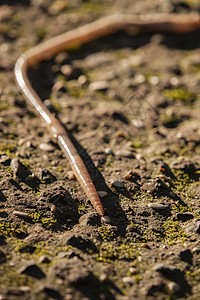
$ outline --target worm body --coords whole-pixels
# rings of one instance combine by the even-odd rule
[[[98,194],[95,187],[85,166],[75,147],[72,143],[65,129],[54,115],[49,111],[33,88],[27,74],[29,68],[39,62],[43,60],[51,58],[59,52],[65,50],[74,44],[83,44],[99,38],[103,36],[107,36],[120,30],[125,30],[134,29],[131,31],[136,34],[146,32],[162,32],[183,33],[193,31],[200,28],[200,19],[198,15],[157,15],[150,15],[137,17],[130,15],[115,15],[106,17],[62,34],[36,46],[27,51],[19,57],[15,65],[15,77],[18,84],[27,99],[35,108],[38,113],[46,123],[52,137],[55,142],[57,142],[66,155],[77,179],[99,215],[104,216],[104,210]]]

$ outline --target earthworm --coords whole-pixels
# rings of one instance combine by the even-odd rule
[[[98,194],[90,176],[84,164],[75,147],[71,141],[67,132],[56,117],[48,109],[33,88],[28,77],[28,70],[30,67],[43,60],[51,58],[59,52],[68,48],[74,45],[80,45],[91,41],[114,33],[120,30],[124,30],[133,34],[148,32],[161,32],[184,33],[193,31],[200,28],[200,19],[198,15],[167,15],[163,14],[142,16],[125,15],[117,14],[111,16],[105,17],[93,22],[57,36],[34,47],[27,51],[18,58],[15,65],[15,77],[18,84],[28,101],[34,106],[36,110],[46,123],[49,130],[54,141],[57,142],[66,155],[77,179],[82,187],[85,193],[98,213],[102,216],[104,215],[104,210]]]

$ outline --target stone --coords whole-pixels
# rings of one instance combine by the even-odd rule
[[[53,152],[55,150],[53,146],[52,145],[48,143],[49,144],[45,143],[41,143],[39,146],[40,149],[48,152]]]
[[[6,166],[10,165],[10,161],[11,161],[10,157],[6,155],[1,155],[0,158],[0,164],[2,164]]]
[[[49,6],[48,11],[48,13],[51,15],[57,15],[66,9],[68,5],[68,1],[62,0],[56,0]]]
[[[85,284],[92,281],[93,277],[92,273],[89,271],[82,261],[76,257],[66,261],[61,261],[52,265],[49,270],[49,274],[53,276],[57,277],[63,280],[66,280],[69,284],[74,285],[76,286]]]
[[[56,178],[49,170],[45,169],[44,168],[41,172],[41,180],[46,183],[51,183],[55,181],[56,179]]]
[[[123,182],[117,180],[113,180],[115,181],[111,181],[113,182],[111,183],[113,187],[118,188],[124,188],[124,186]]]
[[[74,251],[72,250],[68,252],[63,251],[59,252],[57,256],[54,258],[56,259],[71,258],[76,257],[80,258],[79,254],[78,254]]]
[[[46,255],[42,255],[41,257],[40,255],[39,262],[40,263],[47,263],[47,264],[51,262],[47,256]]]
[[[193,162],[190,160],[181,160],[183,161],[178,161],[173,163],[172,168],[177,170],[181,170],[188,173],[193,173],[198,170],[199,170],[199,166],[198,164]]]
[[[158,203],[150,203],[149,202],[148,207],[153,209],[156,210],[164,210],[168,208],[168,206]]]
[[[32,262],[30,262],[28,263],[22,267],[19,271],[20,274],[25,274],[32,277],[39,279],[42,279],[46,277],[44,272],[34,263]]]
[[[75,247],[87,253],[88,252],[92,252],[90,251],[97,253],[98,251],[97,247],[95,245],[92,240],[88,239],[90,238],[85,237],[80,234],[75,235],[70,233],[71,234],[67,234],[67,236],[65,240],[65,243],[72,246],[73,247]]]
[[[153,296],[159,292],[160,292],[164,291],[165,287],[165,283],[163,282],[159,279],[151,279],[151,282],[147,283],[147,285],[144,289],[144,294],[147,296]]]
[[[175,293],[179,292],[180,288],[180,286],[175,282],[172,281],[168,283],[168,288],[170,292]]]
[[[93,226],[100,225],[101,221],[100,223],[100,216],[96,213],[88,213],[86,214],[85,214],[79,218],[79,224],[83,226],[87,226],[89,225]]]
[[[145,181],[147,182],[144,182],[141,188],[141,190],[152,194],[161,194],[159,193],[164,194],[162,193],[167,194],[168,194],[169,188],[167,186],[161,179],[157,178],[156,179]]]
[[[29,218],[29,215],[27,213],[19,211],[14,211],[13,214],[21,218]]]
[[[91,91],[105,91],[107,90],[109,86],[107,81],[97,81],[90,83],[89,88]]]
[[[122,280],[123,283],[128,284],[126,283],[130,284],[133,284],[134,283],[134,279],[130,276],[126,276],[128,277],[123,277]]]
[[[44,295],[49,299],[63,299],[59,291],[51,287],[44,285],[46,286],[44,286],[40,289],[40,293],[46,294]]]
[[[68,77],[72,74],[73,70],[73,69],[72,65],[67,64],[63,64],[65,65],[62,65],[60,71],[61,69],[62,74]]]
[[[106,147],[105,149],[105,153],[109,155],[113,155],[113,152],[110,147]]]
[[[124,179],[134,182],[136,182],[141,179],[140,175],[136,172],[132,170],[130,170],[124,175]]]
[[[200,234],[200,220],[197,220],[195,219],[190,226],[187,226],[186,231],[188,233],[193,233]]]
[[[24,165],[21,162],[18,158],[14,158],[11,160],[10,167],[12,168],[13,172],[13,174],[23,180],[25,180],[28,176],[32,174],[30,170]]]
[[[113,55],[109,54],[110,53],[96,52],[98,53],[93,53],[89,55],[85,58],[85,64],[86,68],[92,68],[92,69],[97,67],[100,66],[109,64],[112,60],[113,62]]]
[[[111,223],[111,218],[108,216],[102,216],[101,219],[103,223]]]
[[[77,180],[75,175],[73,171],[71,170],[67,172],[67,178],[70,180],[75,180],[73,181]]]
[[[189,293],[191,292],[191,288],[187,282],[184,275],[184,272],[177,268],[163,263],[159,263],[153,267],[153,271],[159,272],[160,274],[169,280],[177,283],[180,287],[181,292],[182,294]]]
[[[106,191],[97,191],[98,194],[100,198],[106,197],[108,194]]]
[[[116,156],[130,158],[134,158],[134,157],[133,153],[129,150],[123,149],[119,149],[121,150],[117,150],[115,153]]]

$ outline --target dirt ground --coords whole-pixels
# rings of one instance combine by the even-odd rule
[[[146,299],[200,299],[200,201],[199,179],[200,175],[200,130],[199,126],[200,112],[200,32],[178,35],[169,34],[131,35],[122,32],[90,43],[81,47],[77,45],[34,67],[29,74],[32,84],[51,111],[55,113],[68,130],[88,169],[98,191],[105,191],[102,203],[111,222],[105,223],[97,214],[76,180],[71,178],[70,167],[66,158],[57,145],[53,143],[43,123],[21,93],[15,82],[13,72],[15,61],[21,53],[44,40],[97,19],[117,12],[133,14],[166,13],[187,13],[200,11],[199,0],[122,0],[111,0],[107,1],[93,0],[0,0],[0,211],[0,299],[62,299],[66,300],[89,299],[111,300]]]

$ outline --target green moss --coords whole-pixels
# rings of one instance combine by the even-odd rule
[[[27,234],[27,230],[25,226],[23,225],[18,226],[14,224],[7,222],[4,222],[0,223],[0,235],[9,236],[17,235],[16,236]]]
[[[43,27],[38,28],[36,33],[38,38],[40,41],[44,39],[46,37],[47,33],[48,33],[47,28],[46,26],[41,26]]]
[[[10,106],[9,105],[8,103],[1,103],[0,106],[0,112],[4,110],[8,110]]]
[[[138,137],[133,140],[132,139],[131,137],[132,143],[132,147],[135,148],[141,148],[145,146],[145,142],[140,138],[142,137]]]
[[[42,218],[41,223],[42,221],[43,226],[46,228],[52,228],[57,222],[57,220],[52,218],[53,217],[48,217],[50,218]]]
[[[8,156],[12,155],[11,154],[11,152],[15,152],[16,150],[16,144],[14,143],[10,143],[6,141],[4,142],[5,141],[1,141],[0,144],[0,153],[5,154]]]
[[[197,9],[198,7],[199,9],[200,5],[199,0],[182,0],[183,4],[184,2],[185,4]]]
[[[0,234],[8,236],[12,234],[13,234],[13,232],[15,228],[14,226],[7,222],[3,222],[5,223],[0,223]]]
[[[192,102],[196,100],[197,99],[197,95],[195,94],[183,87],[179,87],[181,88],[167,89],[166,88],[163,92],[167,97],[168,98],[174,100],[181,100],[185,102]]]
[[[57,222],[57,220],[51,217],[45,217],[44,215],[37,212],[36,212],[29,214],[29,215],[31,219],[34,223],[42,223],[43,227],[48,228],[48,229],[53,227]]]
[[[161,117],[161,118],[163,125],[167,127],[168,128],[172,128],[176,127],[181,120],[176,114],[169,115],[167,114],[163,114]]]
[[[117,258],[117,254],[114,248],[111,244],[103,244],[101,248],[100,252],[96,258],[96,261],[101,262],[107,262],[111,263],[113,259],[116,259]]]
[[[165,236],[165,239],[169,245],[176,244],[179,242],[183,243],[187,240],[188,236],[183,230],[180,226],[179,222],[178,221],[174,221],[170,219],[169,220],[163,223],[163,227]]]
[[[8,265],[5,265],[4,268],[4,272],[1,272],[1,286],[5,285],[6,286],[18,287],[23,286],[32,286],[33,282],[33,278],[32,277],[17,273],[16,270],[16,268]]]
[[[67,87],[67,91],[70,96],[76,98],[80,98],[85,96],[85,89],[79,86],[75,80],[72,80],[68,81],[66,85]]]
[[[133,243],[117,245],[113,245],[113,244],[109,242],[103,242],[99,250],[99,254],[97,255],[96,260],[100,262],[107,262],[111,263],[114,260],[122,260],[120,261],[127,260],[131,260],[132,262],[132,264],[137,265],[137,260],[138,254],[136,250],[136,245]]]
[[[30,214],[29,215],[31,219],[34,223],[40,223],[41,221],[41,217],[42,217],[40,213],[36,212]]]
[[[90,0],[82,3],[82,5],[75,9],[68,9],[68,13],[74,13],[89,14],[94,15],[95,13],[98,14],[105,11],[107,7],[108,8],[110,6],[108,1],[96,1]]]
[[[106,226],[101,226],[103,227],[99,227],[98,230],[99,233],[103,241],[109,241],[113,239],[113,232]]]

